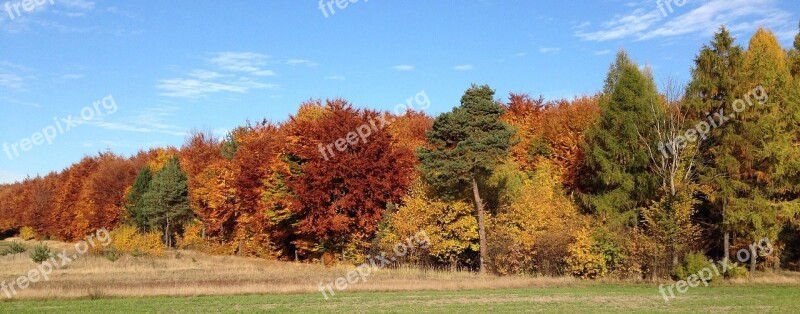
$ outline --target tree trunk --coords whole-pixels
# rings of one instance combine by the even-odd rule
[[[730,252],[730,235],[728,231],[725,231],[724,234],[724,256],[723,260],[727,262],[729,260]]]
[[[754,245],[752,245],[750,251],[751,255],[750,262],[750,275],[749,273],[751,280],[754,276],[754,273],[756,269],[757,257],[758,257],[757,252]]]
[[[486,258],[487,260],[488,253],[485,229],[484,204],[480,196],[478,185],[476,180],[473,178],[472,182],[473,188],[473,192],[477,210],[478,214],[478,221],[480,244],[480,274],[486,274],[485,264]]]
[[[165,234],[165,243],[167,247],[167,248],[171,248],[171,241],[169,234],[170,227],[170,223],[169,218],[166,219]]]

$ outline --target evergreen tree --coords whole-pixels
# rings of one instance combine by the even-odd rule
[[[149,166],[144,166],[140,171],[136,178],[132,187],[126,198],[127,203],[126,207],[130,221],[142,231],[146,231],[149,226],[147,219],[146,209],[143,198],[144,194],[147,192],[152,180],[152,172]]]
[[[655,199],[659,184],[657,178],[650,170],[650,158],[648,154],[648,147],[658,147],[654,132],[655,120],[664,115],[656,87],[649,73],[640,71],[638,65],[631,60],[624,51],[619,51],[615,64],[610,68],[601,99],[601,115],[597,123],[587,130],[584,146],[586,170],[583,181],[588,193],[582,196],[583,204],[602,219],[616,226],[634,225],[637,221],[636,209],[647,205],[647,201]]]
[[[480,191],[481,183],[491,176],[492,172],[507,155],[512,142],[513,129],[498,119],[505,110],[493,99],[494,91],[488,86],[473,85],[462,97],[460,106],[447,113],[440,115],[434,122],[432,130],[427,133],[427,140],[431,147],[419,148],[417,155],[421,162],[420,170],[427,182],[445,196],[453,199],[466,198],[470,190],[477,210],[480,242],[480,272],[484,273],[488,251],[486,239],[484,203]]]
[[[710,132],[700,139],[699,148],[695,165],[698,176],[698,183],[704,187],[707,210],[716,216],[711,217],[718,226],[723,236],[724,260],[730,256],[730,236],[731,226],[727,225],[726,208],[734,194],[735,181],[731,177],[730,169],[736,167],[736,152],[732,149],[738,138],[735,134],[735,128],[725,125],[733,103],[741,93],[740,82],[744,65],[743,49],[737,45],[726,28],[722,27],[715,35],[710,45],[705,45],[695,59],[695,65],[692,70],[692,78],[686,92],[688,110],[693,120],[690,124],[704,123],[709,126]]]
[[[168,247],[172,247],[172,243],[171,232],[180,229],[184,223],[188,221],[193,217],[193,213],[189,204],[187,178],[185,173],[181,170],[177,157],[172,157],[157,175],[153,177],[148,190],[143,197],[149,224],[152,228],[164,231],[164,239],[165,243]]]

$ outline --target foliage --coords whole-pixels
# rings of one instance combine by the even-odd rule
[[[523,273],[537,273],[551,275],[561,275],[567,255],[567,248],[573,241],[573,230],[579,228],[582,220],[577,208],[563,192],[560,178],[555,167],[544,161],[530,178],[524,178],[518,191],[505,207],[500,209],[496,217],[492,221],[489,235],[491,263],[494,272],[500,274]]]
[[[708,258],[704,254],[700,252],[694,252],[687,254],[684,258],[684,262],[674,270],[674,280],[686,280],[690,275],[697,274],[701,271],[706,269],[709,270],[713,270],[714,265],[712,265]]]
[[[163,256],[165,250],[165,246],[161,239],[162,235],[158,232],[140,233],[136,227],[123,225],[112,230],[110,234],[112,240],[108,248],[109,250],[113,249],[117,254],[129,254],[133,255],[134,253],[152,256]]]
[[[567,250],[569,255],[566,259],[568,268],[573,275],[585,279],[597,279],[605,276],[608,271],[605,258],[602,252],[598,251],[597,247],[597,243],[592,236],[590,230],[585,227],[578,230],[575,234],[575,242],[569,245]]]
[[[432,196],[434,190],[422,180],[417,179],[413,184],[408,195],[401,200],[402,205],[394,212],[387,212],[386,224],[378,236],[378,248],[383,252],[391,252],[397,243],[405,243],[407,238],[413,238],[417,233],[424,231],[429,237],[431,246],[424,252],[418,250],[418,255],[409,256],[407,261],[414,262],[421,262],[430,261],[434,263],[456,268],[460,265],[469,264],[471,256],[479,250],[478,243],[478,230],[477,221],[473,214],[474,208],[471,204],[460,201],[448,201]]]
[[[36,233],[34,229],[30,227],[25,226],[20,229],[19,236],[22,239],[27,241],[36,238]]]

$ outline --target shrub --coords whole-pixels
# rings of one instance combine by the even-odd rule
[[[203,225],[200,221],[196,220],[184,226],[184,231],[182,236],[176,235],[176,244],[178,248],[183,249],[198,250],[202,251],[205,242],[202,236],[203,232]]]
[[[114,262],[118,260],[120,256],[116,249],[112,247],[107,250],[106,249],[105,255],[106,259],[112,262]]]
[[[694,274],[697,274],[704,269],[713,269],[713,265],[709,261],[709,260],[703,253],[697,252],[687,254],[684,258],[684,262],[675,269],[674,274],[674,279],[679,280],[683,280]]]
[[[40,264],[45,261],[49,260],[51,253],[51,251],[46,245],[40,244],[36,246],[35,246],[33,250],[30,254],[30,257],[35,263]]]
[[[9,254],[18,254],[23,253],[28,250],[25,246],[20,243],[16,242],[12,242],[7,250],[8,255]]]
[[[607,273],[606,259],[602,253],[596,247],[596,243],[591,234],[589,228],[581,228],[576,231],[575,238],[575,242],[568,246],[569,255],[566,259],[568,268],[573,275],[585,279],[596,279],[600,277],[604,277]]]
[[[737,266],[732,266],[727,270],[725,275],[726,275],[728,279],[734,279],[747,277],[749,274],[748,268],[744,266],[740,266],[736,265]]]
[[[135,252],[140,255],[160,256],[164,255],[165,247],[161,240],[161,234],[152,232],[148,233],[139,233],[136,227],[131,226],[121,226],[110,232],[112,241],[111,242],[110,247],[114,249],[120,254],[132,254]]]
[[[19,237],[26,241],[29,240],[36,238],[36,233],[33,228],[29,227],[22,227],[20,230]]]

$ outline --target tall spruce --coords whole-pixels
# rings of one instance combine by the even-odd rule
[[[140,231],[145,232],[150,226],[146,209],[143,198],[144,194],[148,191],[152,178],[152,172],[149,166],[146,166],[141,169],[134,182],[126,198],[127,203],[126,208],[130,220]]]
[[[491,176],[494,170],[508,154],[514,132],[510,127],[498,119],[505,111],[494,99],[494,91],[488,86],[473,85],[461,98],[461,105],[450,112],[440,115],[434,122],[432,130],[427,132],[427,140],[431,147],[419,148],[417,155],[421,162],[420,170],[427,182],[443,195],[452,198],[466,198],[470,190],[477,210],[480,242],[480,272],[485,274],[485,265],[488,255],[485,226],[486,216],[481,190],[482,183]]]
[[[730,170],[737,167],[737,159],[734,143],[739,139],[736,134],[736,128],[728,126],[726,120],[731,112],[732,103],[743,93],[740,84],[744,67],[744,53],[742,48],[737,45],[726,28],[722,27],[715,35],[710,45],[705,45],[695,59],[695,64],[692,70],[692,78],[686,91],[687,103],[692,119],[690,125],[705,123],[715,127],[701,138],[695,166],[698,176],[698,182],[707,192],[704,197],[708,211],[712,213],[712,220],[718,227],[723,237],[724,260],[730,257],[730,238],[732,226],[730,227],[727,207],[735,195],[734,188],[738,183],[731,178]]]
[[[637,221],[637,209],[647,205],[648,200],[654,200],[659,187],[659,181],[650,168],[650,159],[647,147],[658,147],[657,137],[654,133],[655,121],[663,115],[663,106],[659,106],[660,100],[657,90],[649,71],[642,72],[624,51],[619,51],[615,62],[610,68],[601,99],[601,115],[598,121],[587,130],[584,146],[586,171],[583,180],[587,193],[580,197],[587,209],[615,227],[636,225]]]
[[[190,220],[193,216],[193,212],[189,204],[187,176],[180,168],[178,158],[173,156],[160,171],[153,178],[148,191],[144,194],[143,199],[148,217],[148,221],[151,227],[156,230],[163,230],[164,234],[164,242],[168,247],[172,247],[172,232],[180,229],[184,223]]]

